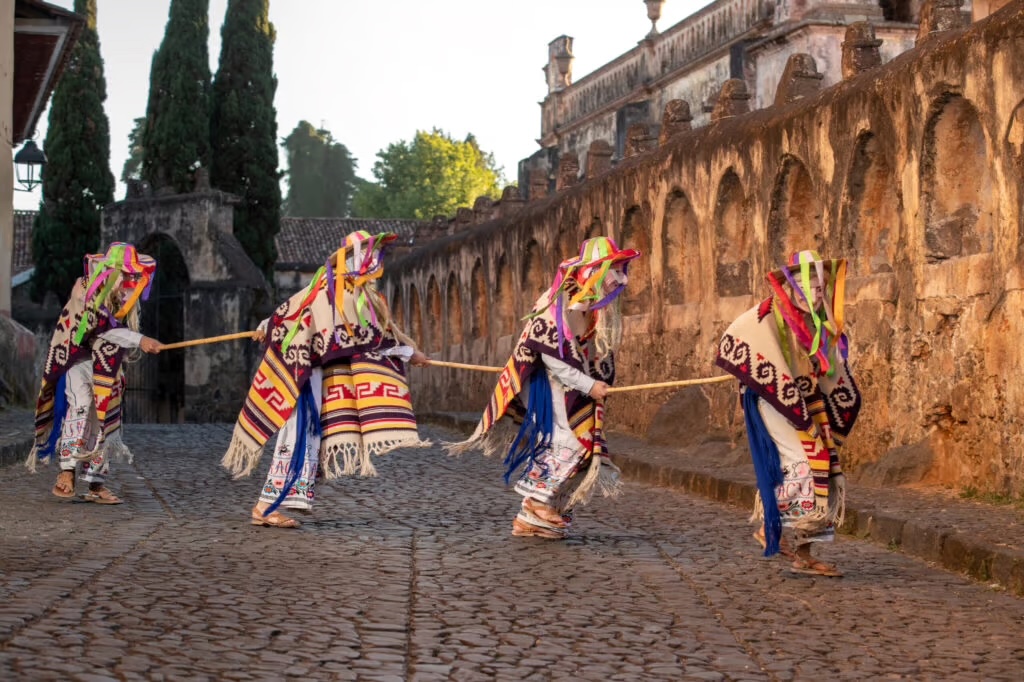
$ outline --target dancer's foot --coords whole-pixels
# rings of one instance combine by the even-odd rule
[[[53,495],[63,498],[71,498],[75,496],[75,474],[74,470],[63,470],[59,472],[55,485],[52,490]]]

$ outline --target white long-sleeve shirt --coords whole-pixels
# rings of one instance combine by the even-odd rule
[[[569,425],[565,402],[565,393],[567,389],[579,391],[584,394],[589,394],[597,380],[559,359],[543,353],[542,357],[548,376],[552,394],[554,418],[554,443],[566,445],[575,449],[579,444]]]

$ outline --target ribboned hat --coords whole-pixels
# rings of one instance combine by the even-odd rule
[[[132,244],[123,242],[115,242],[110,244],[106,252],[101,254],[88,254],[83,258],[86,284],[85,306],[98,308],[103,305],[111,305],[110,298],[116,286],[133,292],[113,313],[116,320],[123,320],[133,308],[141,297],[142,301],[148,299],[157,262],[152,257],[138,252]],[[83,317],[76,332],[75,343],[81,343],[87,327],[87,318]],[[120,278],[114,275],[120,273]]]
[[[381,257],[383,249],[398,239],[398,235],[390,232],[382,232],[374,235],[365,230],[358,230],[346,235],[342,245],[335,254],[334,260],[340,266],[348,267],[349,255],[355,264],[355,270],[342,273],[347,277],[365,277],[376,278],[382,274],[382,264]]]
[[[792,254],[783,266],[770,272],[768,275],[780,283],[793,279],[804,270],[805,264],[809,273],[815,273],[823,283],[841,274],[845,275],[847,263],[846,259],[823,259],[817,250],[810,249],[798,251]]]

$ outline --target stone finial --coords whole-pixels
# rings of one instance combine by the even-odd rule
[[[509,215],[517,211],[524,205],[525,201],[519,187],[514,185],[504,187],[498,207],[501,216]]]
[[[534,201],[544,198],[548,195],[548,175],[546,170],[541,168],[537,168],[529,170],[529,186],[528,197],[530,201]]]
[[[634,123],[627,128],[625,146],[625,157],[630,157],[647,152],[656,147],[656,139],[651,134],[649,125],[644,123]]]
[[[549,94],[559,92],[572,85],[572,65],[575,58],[572,51],[573,37],[562,35],[550,42],[548,63],[544,69],[547,77]]]
[[[482,223],[490,220],[495,216],[494,202],[489,196],[480,196],[475,200],[472,211],[474,215],[474,219],[476,223]]]
[[[580,166],[577,154],[572,152],[568,152],[561,155],[559,159],[558,172],[556,183],[556,192],[576,184],[578,180]]]
[[[474,224],[474,214],[473,210],[465,207],[457,208],[455,219],[455,229],[459,230]]]
[[[611,169],[611,161],[614,151],[611,145],[605,140],[598,139],[591,142],[587,153],[586,168],[586,178],[593,178]]]
[[[791,103],[815,95],[820,89],[824,74],[818,73],[815,61],[811,55],[804,53],[795,53],[790,55],[776,91],[774,105],[778,106]]]
[[[747,90],[746,82],[741,79],[729,79],[723,84],[711,113],[711,121],[716,122],[728,118],[744,114],[750,112],[749,101],[752,97]]]
[[[211,189],[209,169],[199,166],[194,173],[194,191],[198,193],[205,192],[209,192]]]
[[[882,64],[879,48],[883,41],[876,38],[874,25],[867,21],[853,22],[847,27],[842,45],[842,76],[844,80]]]
[[[664,146],[666,142],[679,133],[690,131],[692,119],[689,103],[681,99],[673,99],[666,104],[663,115],[659,141],[659,146]]]
[[[963,0],[924,0],[920,10],[919,32],[916,41],[917,46],[921,44],[935,33],[958,29],[964,25],[964,18],[961,12]]]

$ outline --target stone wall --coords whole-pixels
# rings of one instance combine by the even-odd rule
[[[169,283],[170,295],[154,295],[143,307],[143,319],[159,320],[158,329],[142,329],[165,343],[250,330],[272,310],[269,285],[232,234],[234,196],[209,190],[190,194],[129,199],[106,206],[103,217],[102,244],[125,240],[158,257],[158,277],[173,271],[175,282]],[[155,358],[144,358],[129,368],[129,398],[134,390],[150,391],[151,397],[126,406],[126,419],[136,420],[167,390],[164,384],[183,383],[183,409],[176,418],[185,421],[234,421],[249,387],[257,351],[256,344],[235,341],[168,351]],[[166,421],[165,407],[152,411],[152,420]],[[178,317],[169,324],[166,318],[170,315]],[[167,371],[184,375],[167,377]]]
[[[965,30],[928,13],[917,48],[880,67],[877,42],[863,25],[846,39],[845,82],[820,91],[812,82],[813,59],[805,55],[791,61],[771,107],[745,114],[742,87],[726,84],[731,94],[707,127],[680,131],[657,150],[637,154],[592,179],[526,205],[521,211],[446,237],[389,266],[385,285],[399,320],[434,358],[498,365],[505,361],[521,317],[549,281],[558,262],[576,251],[581,239],[604,233],[646,254],[633,268],[626,299],[627,335],[617,361],[621,385],[716,375],[713,363],[717,342],[728,323],[767,294],[762,277],[792,250],[812,247],[850,260],[847,312],[855,373],[865,395],[865,409],[845,452],[846,465],[854,476],[915,458],[900,480],[949,483],[1014,494],[1024,493],[1024,386],[1015,373],[1024,363],[1022,176],[1024,172],[1024,2],[1018,1]],[[725,437],[742,444],[743,434],[734,385],[720,384],[676,392],[645,392],[608,401],[610,427],[687,443]],[[495,379],[491,374],[419,368],[411,376],[418,409],[481,410]],[[665,429],[665,424],[690,424],[689,430]]]

